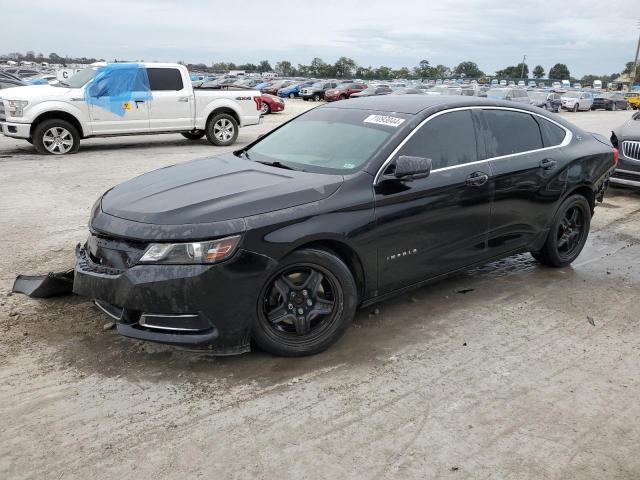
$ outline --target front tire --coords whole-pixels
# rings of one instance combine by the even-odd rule
[[[615,103],[613,103],[611,107],[611,111],[616,111],[617,109],[617,107]]]
[[[569,197],[562,203],[555,215],[543,248],[537,252],[531,252],[534,258],[544,265],[559,268],[569,265],[579,256],[586,242],[589,233],[591,216],[591,208],[588,201],[584,196],[577,194]]]
[[[266,102],[262,102],[261,111],[262,114],[265,115],[270,113],[271,111],[271,109],[268,103]]]
[[[50,119],[42,122],[35,127],[32,139],[32,142],[38,153],[48,155],[59,155],[72,154],[78,151],[80,144],[80,136],[77,129],[70,123],[64,120],[56,119]]]
[[[295,93],[290,93],[289,96],[290,99],[295,99]]]
[[[294,252],[281,261],[278,269],[265,283],[259,296],[257,308],[257,317],[252,330],[253,339],[260,348],[274,355],[287,356],[297,356],[312,355],[323,351],[340,338],[353,321],[358,301],[358,291],[353,275],[343,261],[328,251],[316,249],[302,249]]]
[[[579,105],[576,103],[573,108],[572,110],[575,114],[576,111],[577,113],[579,109]]]
[[[313,98],[315,102],[316,101],[320,101],[321,100],[321,96],[318,94],[314,94]]]
[[[196,129],[188,132],[182,132],[181,135],[185,138],[191,140],[198,140],[202,139],[205,135],[205,131]]]
[[[206,127],[206,135],[209,142],[217,146],[227,146],[231,145],[236,141],[238,134],[238,124],[234,117],[226,113],[222,113],[212,116],[209,120]]]

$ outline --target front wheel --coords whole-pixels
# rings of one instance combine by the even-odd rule
[[[47,120],[40,123],[35,127],[32,142],[39,154],[47,154],[60,155],[76,153],[78,151],[80,142],[80,136],[76,128],[70,123],[64,120],[53,119]]]
[[[612,111],[616,111],[617,109],[617,107],[615,103],[613,103],[610,110]]]
[[[313,98],[315,102],[316,101],[320,101],[321,97],[319,94],[314,94]]]
[[[579,109],[579,105],[576,103],[573,108],[572,110],[575,114],[576,111],[577,113]]]
[[[545,265],[553,267],[564,267],[570,264],[578,257],[582,250],[589,234],[591,215],[591,209],[587,200],[584,196],[577,194],[566,199],[562,204],[554,217],[548,236],[542,249],[532,254],[536,260]]]
[[[205,135],[205,131],[196,129],[191,131],[186,132],[182,132],[181,135],[185,138],[191,140],[198,140],[204,137]]]
[[[217,146],[228,146],[233,144],[237,138],[238,134],[238,124],[234,117],[226,113],[222,113],[212,116],[209,120],[206,127],[206,135],[209,142]]]
[[[295,97],[295,93],[290,93],[289,96],[290,99],[294,99]]]
[[[358,292],[353,276],[343,261],[328,251],[315,249],[302,249],[294,252],[284,259],[275,273],[266,281],[259,296],[257,308],[257,317],[252,330],[253,339],[258,346],[269,353],[284,356],[299,356],[316,354],[324,350],[339,339],[352,322],[358,301]]]
[[[271,109],[268,103],[263,101],[262,104],[261,109],[261,113],[264,115],[269,114],[271,110]]]

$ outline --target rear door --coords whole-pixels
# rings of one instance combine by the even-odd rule
[[[567,133],[565,129],[541,116],[534,115],[524,111],[498,108],[476,110],[485,148],[494,177],[494,198],[488,242],[490,256],[500,255],[530,245],[546,227],[565,188],[568,173],[563,167],[567,162],[566,154],[558,146],[565,140]]]
[[[147,71],[152,98],[149,103],[150,127],[152,131],[183,131],[192,129],[194,120],[194,95],[192,87],[184,81],[180,69],[168,67],[148,67]]]
[[[392,158],[404,155],[432,158],[432,171],[428,177],[409,181],[379,179],[374,187],[378,245],[379,287],[381,294],[482,261],[486,254],[486,241],[489,224],[492,192],[488,162],[479,162],[477,139],[471,111],[467,109],[438,114],[419,127]]]

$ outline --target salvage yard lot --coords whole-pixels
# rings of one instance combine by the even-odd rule
[[[317,104],[288,100],[285,113],[267,116],[259,126],[241,129],[237,145],[226,149],[213,147],[205,140],[192,142],[175,135],[84,140],[79,154],[62,157],[39,156],[28,143],[0,137],[0,380],[0,478],[116,478],[134,474],[137,478],[313,478],[640,479],[640,361],[640,302],[640,192],[610,188],[603,204],[597,208],[587,247],[572,267],[556,270],[542,267],[525,254],[488,265],[359,312],[353,326],[340,341],[323,354],[300,359],[274,358],[258,351],[238,357],[213,357],[126,339],[103,327],[109,320],[85,299],[71,297],[42,301],[8,293],[16,273],[39,273],[71,267],[75,244],[86,239],[88,214],[95,199],[110,186],[149,170],[238,148],[285,120]],[[583,128],[609,136],[610,130],[631,116],[630,112],[562,113]]]

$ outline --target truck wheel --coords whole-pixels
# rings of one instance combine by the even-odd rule
[[[315,102],[316,101],[320,101],[321,98],[319,94],[314,94],[313,98]]]
[[[196,129],[188,132],[182,132],[181,135],[187,139],[192,140],[198,140],[204,137],[206,131],[202,130]]]
[[[303,97],[303,101],[308,101],[309,99],[305,97]]]
[[[234,117],[226,113],[223,113],[212,116],[206,125],[206,135],[209,142],[217,146],[227,146],[231,145],[236,141],[238,134],[238,124]]]
[[[43,154],[47,154],[60,155],[76,153],[80,145],[80,136],[76,128],[70,123],[64,120],[54,119],[50,119],[42,122],[35,127],[32,139],[32,141],[38,153]]]

